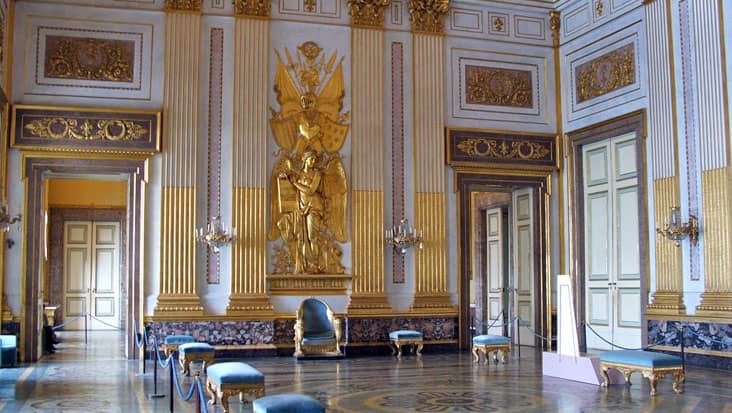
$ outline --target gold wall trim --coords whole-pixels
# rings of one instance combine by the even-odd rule
[[[688,353],[713,356],[724,357],[728,358],[732,357],[732,352],[726,352],[711,350],[705,350],[687,347],[685,347],[683,352]],[[652,348],[663,351],[675,352],[680,353],[680,347],[658,345]]]
[[[391,4],[391,0],[348,0],[347,4],[348,6],[351,19],[351,23],[355,26],[362,26],[370,28],[383,28],[384,24],[384,12]]]
[[[704,322],[725,323],[732,324],[732,314],[727,313],[725,317],[712,317],[696,315],[669,315],[659,314],[649,315],[648,320],[676,321],[695,322]]]
[[[289,275],[275,274],[266,276],[269,283],[269,291],[272,296],[306,296],[329,295],[346,295],[347,284],[351,279],[352,275],[336,274],[305,274]]]
[[[270,1],[253,0],[233,0],[234,8],[234,15],[237,17],[269,17],[270,13],[271,3]]]
[[[647,307],[648,315],[665,314],[685,314],[686,310],[683,300],[683,274],[681,249],[677,247],[670,241],[657,234],[655,241],[656,253],[656,290],[653,294],[652,302]],[[679,179],[677,175],[669,178],[656,179],[653,183],[654,199],[654,222],[656,227],[662,228],[668,218],[668,212],[672,206],[678,206],[679,200]]]
[[[732,279],[729,275],[732,270],[732,231],[732,218],[729,213],[732,208],[730,184],[730,167],[725,167],[702,172],[702,190],[704,259],[705,268],[704,281],[705,290],[702,296],[702,300],[696,309],[696,314],[714,317],[728,316],[732,309]]]
[[[410,15],[411,27],[413,31],[418,32],[436,34],[444,34],[444,23],[445,17],[449,11],[449,0],[408,0],[408,11]]]

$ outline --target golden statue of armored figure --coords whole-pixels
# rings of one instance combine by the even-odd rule
[[[283,242],[275,246],[274,273],[342,274],[346,270],[341,264],[341,249],[337,242],[347,242],[346,220],[348,184],[340,152],[348,131],[347,114],[341,115],[344,88],[342,61],[335,67],[335,52],[326,64],[320,48],[314,42],[307,42],[298,47],[297,59],[295,62],[286,49],[287,66],[279,56],[275,84],[280,111],[272,109],[271,128],[276,142],[280,149],[271,177],[271,198],[269,240]],[[331,75],[325,86],[320,88],[321,82],[327,75]]]

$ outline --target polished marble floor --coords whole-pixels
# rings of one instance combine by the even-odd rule
[[[388,356],[350,357],[340,360],[311,360],[297,362],[288,357],[253,358],[245,361],[265,373],[267,394],[293,392],[307,394],[324,402],[330,412],[680,412],[713,412],[732,413],[732,372],[691,367],[687,369],[685,392],[677,396],[672,390],[670,377],[660,380],[657,397],[650,397],[647,381],[634,373],[631,387],[611,386],[607,391],[596,386],[542,376],[540,355],[525,348],[519,358],[515,350],[506,365],[473,364],[471,354],[425,354],[420,358],[407,354],[400,360]],[[85,345],[83,333],[62,332],[57,352],[32,365],[0,369],[0,412],[61,412],[65,413],[114,412],[168,412],[170,403],[168,370],[161,371],[156,391],[167,396],[153,399],[146,397],[154,392],[153,375],[141,375],[141,362],[124,360],[122,348],[123,338],[118,332],[91,332]],[[196,412],[196,402],[182,402],[176,394],[173,399],[175,412]],[[250,412],[251,404],[240,404],[232,397],[232,412]],[[190,379],[182,379],[183,391],[190,387]],[[208,412],[221,412],[220,407],[209,406]]]

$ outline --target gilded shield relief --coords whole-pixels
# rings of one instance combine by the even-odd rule
[[[335,52],[328,57],[315,42],[309,41],[297,47],[294,58],[289,50],[284,49],[284,58],[277,52],[277,65],[274,88],[280,109],[271,108],[270,125],[278,150],[270,181],[270,218],[268,236],[270,241],[283,240],[273,247],[273,274],[343,274],[345,270],[341,263],[342,251],[339,244],[347,241],[346,215],[348,196],[348,183],[341,153],[348,131],[348,113],[342,113],[345,90],[342,61]]]

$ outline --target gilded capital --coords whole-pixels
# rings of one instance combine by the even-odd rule
[[[553,43],[554,47],[559,47],[560,37],[561,20],[559,11],[550,11],[550,27],[552,34]]]
[[[384,23],[384,13],[387,7],[391,6],[391,0],[348,0],[348,6],[350,10],[351,22],[354,25],[374,27],[383,27]]]
[[[268,17],[270,12],[270,4],[271,4],[269,0],[234,0],[235,16],[245,16]]]
[[[409,0],[408,5],[411,23],[413,31],[440,34],[444,33],[444,18],[449,10],[449,0]]]
[[[200,12],[202,9],[202,0],[165,0],[165,7],[166,11],[183,11]]]

